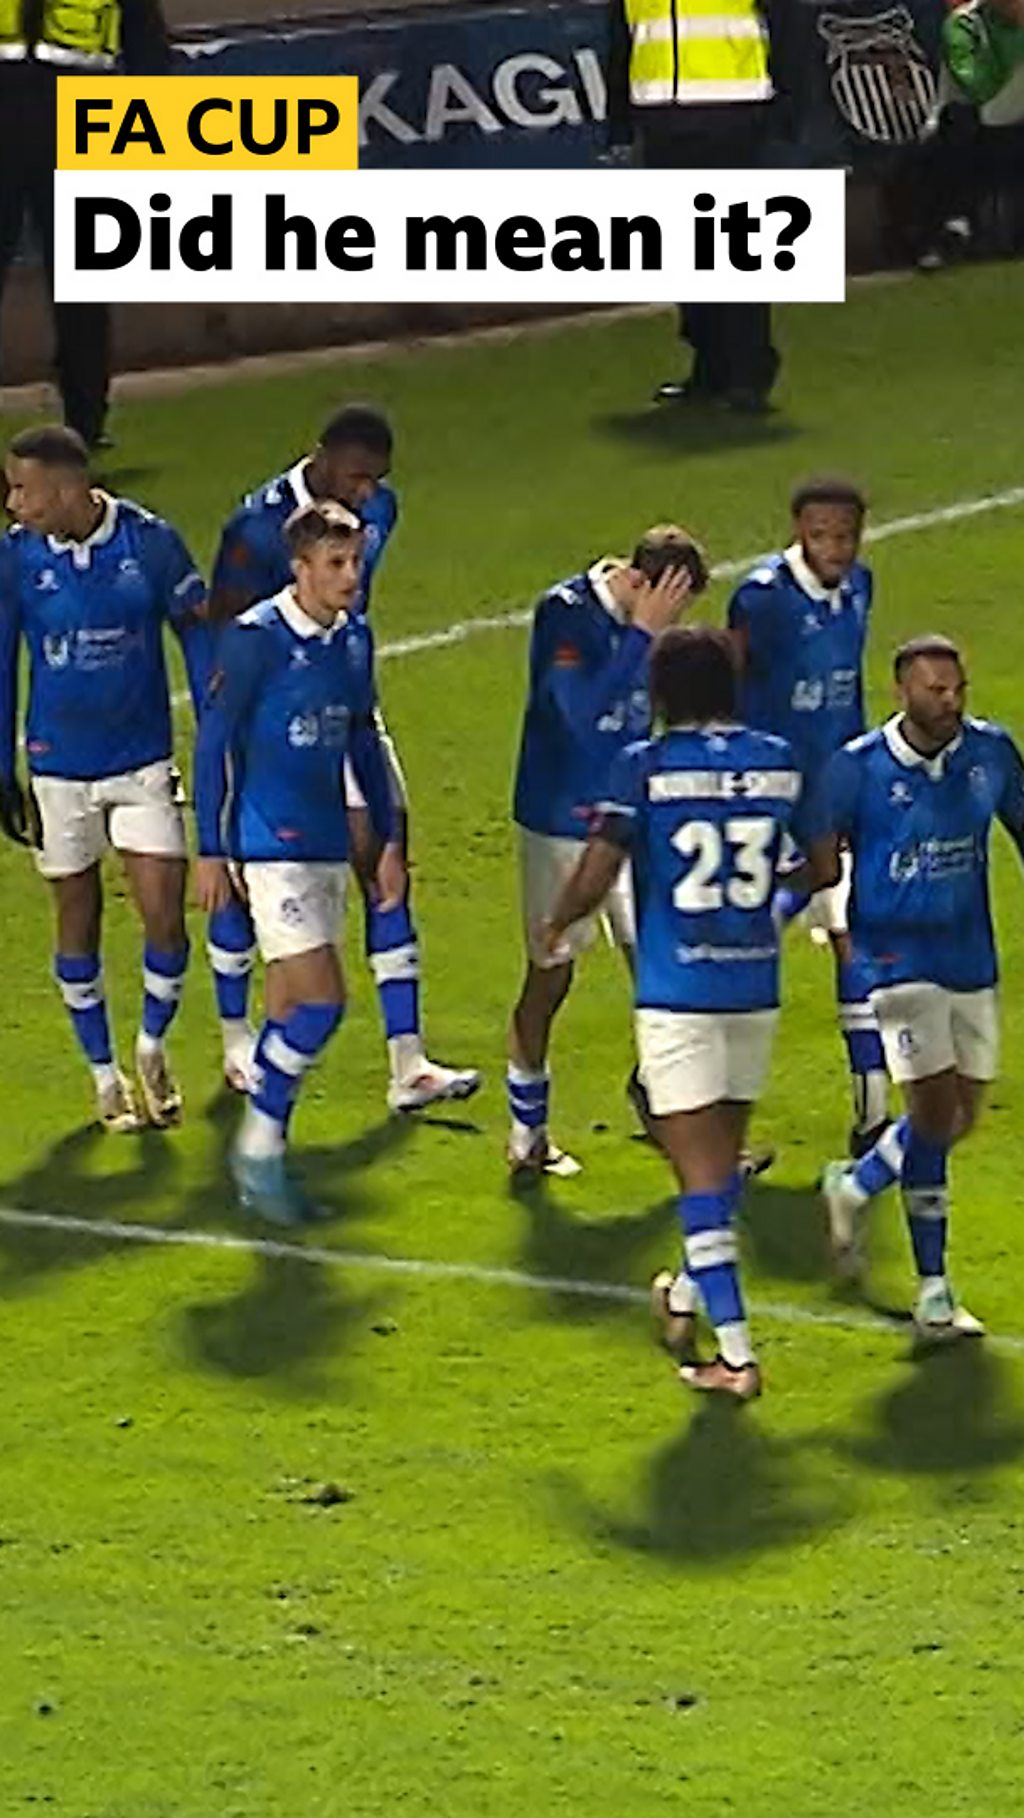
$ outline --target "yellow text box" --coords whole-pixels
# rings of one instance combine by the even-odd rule
[[[210,79],[181,76],[142,78],[93,76],[59,78],[57,169],[169,172],[177,170],[227,171],[240,170],[352,170],[358,167],[358,82],[356,77],[238,77]]]

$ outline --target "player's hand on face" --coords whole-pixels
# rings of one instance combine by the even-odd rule
[[[0,781],[0,828],[7,837],[16,843],[26,846],[30,846],[28,810],[25,794],[17,780],[13,777],[8,781]]]
[[[633,622],[655,635],[673,625],[682,613],[693,590],[692,576],[686,567],[668,569],[654,582],[646,579],[641,583],[633,613]]]
[[[404,901],[408,888],[408,876],[401,848],[392,842],[384,847],[377,864],[376,874],[377,906],[382,911],[394,910]]]
[[[223,859],[215,857],[199,857],[195,864],[195,896],[198,907],[209,914],[227,907],[233,894],[227,864]]]

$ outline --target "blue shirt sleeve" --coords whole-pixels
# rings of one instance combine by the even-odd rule
[[[832,757],[824,773],[821,789],[821,813],[822,823],[817,838],[828,834],[849,837],[854,831],[856,821],[861,767],[854,753],[844,747]]]
[[[194,788],[199,856],[226,856],[225,838],[232,791],[242,772],[242,742],[245,721],[259,692],[266,670],[268,652],[266,636],[258,626],[230,625],[224,629],[220,643],[219,662],[199,715],[194,768]]]
[[[368,622],[358,617],[349,634],[352,715],[348,756],[365,799],[373,828],[383,844],[395,839],[395,815],[388,768],[384,755],[375,708],[375,689],[373,671],[373,637]]]
[[[1003,760],[1003,778],[996,810],[999,820],[1011,836],[1024,858],[1024,761],[1018,748],[1009,734],[1003,733],[1001,740],[1001,753]]]
[[[793,809],[789,830],[793,839],[802,852],[806,853],[810,845],[827,837],[831,832],[829,804],[824,778],[820,772],[816,778],[804,773],[801,778],[801,789]]]
[[[604,839],[627,850],[633,847],[638,833],[644,799],[644,755],[649,747],[646,743],[632,745],[619,752],[610,771],[607,797],[597,805],[596,819],[591,829],[591,837]]]
[[[0,540],[0,780],[10,783],[15,773],[19,644],[21,632],[20,580],[18,559],[10,535]]]
[[[728,629],[741,633],[745,640],[748,660],[751,666],[760,669],[767,667],[776,654],[778,643],[778,619],[776,590],[772,585],[747,579],[734,593],[728,607]]]
[[[600,723],[644,677],[652,640],[650,634],[641,627],[629,625],[615,651],[604,661],[596,664],[587,648],[585,629],[573,607],[551,602],[543,610],[550,616],[544,630],[548,647],[546,689],[577,742],[600,757],[610,747],[617,750],[622,734],[618,726],[603,730]]]
[[[228,590],[233,596],[233,610],[239,611],[277,592],[282,584],[282,559],[279,526],[273,513],[242,505],[230,518],[222,534],[214,565],[211,593],[216,604],[217,596]]]
[[[162,609],[182,647],[194,711],[198,714],[209,685],[213,669],[214,641],[208,618],[206,585],[192,556],[178,532],[163,520],[157,520],[148,527],[146,551],[150,576]]]

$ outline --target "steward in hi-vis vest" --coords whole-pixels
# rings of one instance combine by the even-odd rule
[[[162,75],[170,72],[170,47],[159,0],[0,0],[0,294],[28,224],[36,253],[42,255],[51,294],[53,258],[53,177],[55,157],[57,77],[116,71],[134,75]],[[56,305],[56,370],[67,422],[93,448],[101,441],[109,381],[109,312],[103,304]]]
[[[629,64],[629,96],[634,107],[764,102],[772,97],[767,28],[759,0],[624,0],[624,13],[630,39]]]
[[[773,12],[781,13],[793,0],[609,0],[608,60],[606,70],[610,146],[635,145],[641,162],[649,169],[744,169],[765,163],[765,147],[776,110],[772,63]],[[681,307],[681,335],[695,353],[689,376],[659,385],[655,401],[709,405],[756,413],[763,412],[780,363],[772,341],[769,304],[704,304]]]

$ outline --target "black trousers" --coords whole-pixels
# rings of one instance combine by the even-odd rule
[[[54,237],[53,183],[56,136],[56,89],[52,71],[29,63],[0,65],[0,295],[27,222],[43,258],[49,294],[53,291]],[[53,305],[56,342],[56,373],[67,423],[92,444],[100,434],[105,417],[110,374],[110,311],[102,304]]]
[[[718,395],[738,391],[767,397],[781,364],[771,337],[771,309],[769,304],[703,303],[680,306],[680,334],[694,349],[690,383],[695,389]],[[769,115],[768,105],[757,103],[650,110],[649,118],[638,109],[638,129],[643,163],[651,169],[753,169],[761,162]]]

